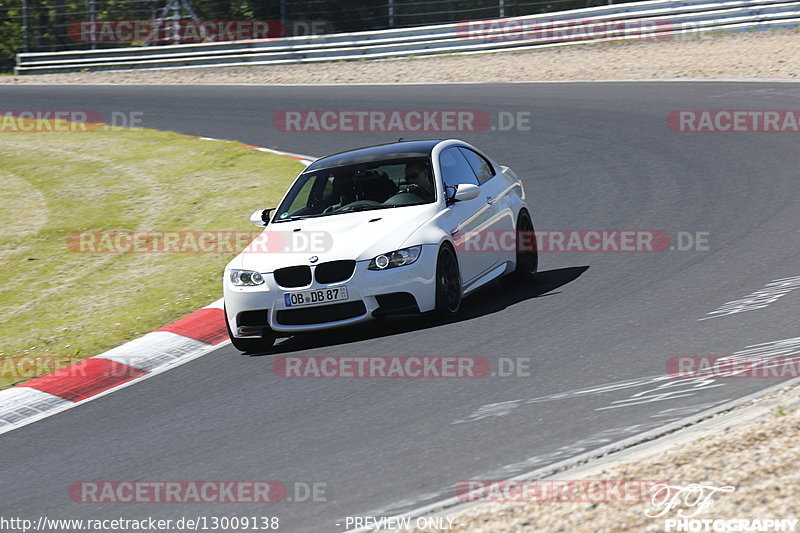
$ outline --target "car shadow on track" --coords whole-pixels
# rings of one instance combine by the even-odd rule
[[[324,335],[318,334],[305,334],[279,340],[271,350],[257,354],[247,354],[253,357],[286,353],[310,349],[338,345],[427,329],[433,327],[469,320],[498,312],[525,300],[558,294],[555,290],[575,280],[588,270],[590,266],[578,266],[538,272],[530,282],[505,285],[499,282],[493,282],[464,299],[461,310],[457,316],[448,320],[431,320],[430,316],[424,315],[418,317],[391,319],[384,322],[370,322],[355,326],[325,331]],[[492,292],[491,297],[485,293],[491,288]]]

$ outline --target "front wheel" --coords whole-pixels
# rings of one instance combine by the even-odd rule
[[[516,281],[527,281],[532,279],[538,270],[538,249],[533,225],[530,216],[527,211],[522,210],[518,218],[517,225],[516,254],[516,267],[510,277]]]
[[[456,315],[460,309],[462,296],[460,274],[456,257],[452,249],[448,246],[443,246],[439,252],[436,269],[436,306],[435,313],[442,318],[448,318]]]
[[[267,327],[264,328],[261,338],[238,338],[234,337],[230,328],[227,318],[226,310],[224,318],[228,335],[234,348],[244,353],[262,353],[270,349],[274,344],[277,337],[271,329]]]

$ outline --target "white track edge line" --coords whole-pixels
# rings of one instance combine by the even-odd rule
[[[593,460],[616,453],[640,444],[657,443],[659,438],[677,431],[682,430],[720,414],[730,411],[748,402],[784,389],[800,384],[800,378],[794,378],[730,401],[709,409],[665,425],[601,447],[595,450],[583,453],[547,466],[532,470],[519,475],[508,478],[509,480],[530,479],[543,479],[576,466],[589,463]],[[454,513],[471,506],[476,502],[463,502],[456,495],[417,508],[411,511],[391,517],[407,517],[414,518],[440,512],[447,510]],[[346,533],[367,533],[381,530],[365,527],[356,529],[348,529]],[[756,408],[761,406],[750,406]]]

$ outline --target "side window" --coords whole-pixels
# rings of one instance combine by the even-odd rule
[[[277,215],[280,219],[295,215],[310,214],[314,212],[321,188],[325,185],[325,177],[320,175],[309,175],[302,180],[298,180],[292,187],[292,192],[290,192],[290,196],[296,192],[296,195],[289,206],[280,206],[285,210]]]
[[[444,150],[440,155],[440,166],[445,187],[446,186],[452,186],[464,183],[479,185],[475,174],[468,162],[457,147],[451,147]]]
[[[294,212],[308,206],[312,190],[318,178],[310,178],[303,184],[290,208],[292,212]]]
[[[322,194],[323,198],[327,199],[332,197],[333,190],[334,176],[331,174],[326,180],[324,189]]]
[[[459,148],[469,163],[476,175],[480,184],[482,184],[494,176],[494,170],[488,161],[483,157],[470,149],[464,148]]]

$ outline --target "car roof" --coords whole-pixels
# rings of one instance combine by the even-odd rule
[[[434,147],[443,140],[418,140],[396,142],[378,145],[351,150],[324,157],[315,161],[307,167],[306,171],[310,171],[346,165],[370,162],[387,159],[401,159],[415,157],[429,157]]]

